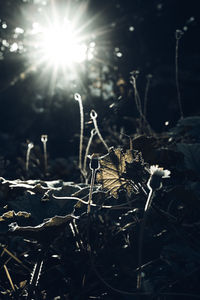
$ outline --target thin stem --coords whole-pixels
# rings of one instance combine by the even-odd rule
[[[180,90],[179,81],[178,64],[178,57],[179,45],[179,41],[181,37],[181,35],[182,35],[180,30],[176,30],[176,39],[175,56],[175,72],[176,82],[177,96],[178,102],[181,118],[182,120],[183,118],[183,112],[181,100]]]
[[[98,170],[100,166],[98,158],[95,158],[93,153],[90,159],[90,163],[89,166],[92,172],[90,187],[88,202],[87,211],[88,220],[87,229],[87,236],[88,240],[87,245],[87,251],[91,254],[90,234],[91,222],[91,212],[92,196],[95,180],[96,171]]]
[[[90,116],[92,119],[94,126],[95,129],[97,134],[98,134],[99,138],[104,145],[107,151],[109,151],[109,148],[102,136],[99,130],[96,119],[98,115],[97,114],[94,110],[91,110],[90,115]]]
[[[139,94],[137,90],[136,81],[136,79],[133,75],[132,77],[132,82],[134,90],[135,98],[136,106],[138,110],[140,117],[141,119],[142,117],[142,113],[141,102]]]
[[[81,94],[76,93],[74,96],[75,100],[79,102],[80,116],[80,136],[79,153],[79,169],[82,170],[82,155],[83,139],[84,123],[84,115],[83,110],[82,99],[80,95]]]
[[[46,175],[47,172],[48,165],[47,160],[47,146],[48,136],[46,135],[41,135],[41,140],[43,144],[44,158],[44,171]]]
[[[144,116],[146,119],[147,112],[146,114],[147,110],[147,106],[148,94],[150,83],[152,76],[150,73],[146,78],[147,78],[146,88],[145,88],[144,103],[144,109],[143,107],[144,111]]]
[[[139,239],[138,254],[138,260],[139,272],[137,278],[137,289],[141,289],[142,283],[142,267],[141,269],[142,263],[142,258],[143,242],[144,232],[146,221],[146,220],[148,213],[149,209],[151,206],[153,195],[153,191],[154,190],[150,189],[149,193],[145,206],[143,218],[141,224],[139,235]]]
[[[34,146],[34,144],[30,142],[29,142],[27,147],[26,160],[26,172],[30,171],[29,170],[29,166],[30,154],[31,150]]]
[[[3,266],[6,273],[7,277],[9,281],[13,291],[15,291],[15,289],[12,279],[8,270],[7,266],[4,264],[4,266]]]
[[[5,251],[9,256],[20,264],[26,269],[29,271],[31,270],[26,266],[24,265],[22,261],[18,258],[6,248],[4,247],[1,257]]]
[[[46,141],[44,144],[43,142],[44,156],[44,162],[45,174],[47,171],[47,146]]]
[[[92,194],[95,180],[96,170],[94,169],[92,169],[92,173],[90,187],[89,196],[87,209],[87,213],[90,214],[92,201]]]
[[[96,133],[96,131],[97,130],[93,129],[91,130],[91,134],[87,145],[84,159],[83,170],[83,174],[86,178],[87,173],[86,170],[86,165],[89,152],[90,148],[93,138]]]
[[[118,205],[111,205],[107,206],[105,205],[101,205],[95,204],[91,202],[90,206],[101,208],[108,209],[124,209],[131,208],[124,205],[128,205],[130,202],[128,202],[123,203]],[[66,197],[62,196],[64,197],[55,196],[53,193],[53,197],[58,200],[72,200],[83,203],[83,204],[88,205],[88,201],[84,201],[83,199],[76,197]],[[132,202],[136,202],[135,201],[134,199],[133,201],[130,201]]]
[[[137,111],[138,109],[139,117],[139,126],[141,131],[142,131],[142,127],[145,127],[142,125],[145,125],[149,132],[149,134],[153,135],[153,132],[143,112],[142,111],[141,101],[137,88],[136,83],[136,79],[134,75],[132,75],[131,78],[131,82],[133,86],[134,90],[134,97],[136,105]]]

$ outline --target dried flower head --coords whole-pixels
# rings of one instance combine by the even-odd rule
[[[175,36],[177,40],[180,40],[181,38],[184,34],[185,33],[181,30],[177,29],[175,33]]]
[[[90,162],[89,166],[91,170],[95,170],[95,171],[99,169],[100,168],[99,157],[94,154],[90,155],[88,155],[89,160],[90,158]]]
[[[48,135],[44,134],[42,135],[41,136],[41,141],[42,143],[46,143],[48,140]]]
[[[162,186],[162,179],[165,178],[169,178],[171,172],[169,170],[165,170],[157,165],[152,165],[150,168],[150,177],[148,182],[147,185],[150,188],[148,189],[159,190]]]

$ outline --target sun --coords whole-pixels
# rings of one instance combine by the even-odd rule
[[[34,70],[38,73],[38,77],[39,85],[48,85],[48,89],[51,93],[55,90],[57,86],[64,86],[66,87],[71,86],[76,82],[80,82],[87,68],[87,62],[95,60],[96,44],[96,34],[94,34],[95,16],[91,20],[88,16],[87,11],[87,6],[71,4],[71,7],[67,6],[59,6],[57,2],[56,6],[50,5],[43,10],[37,17],[33,15],[31,22],[31,26],[26,32],[26,42],[25,40],[27,65],[32,66],[27,69]]]
[[[38,0],[33,11],[28,5],[22,10],[23,14],[22,22],[23,26],[16,27],[13,35],[14,41],[10,48],[10,52],[19,52],[23,58],[25,67],[22,73],[16,76],[11,83],[13,85],[20,80],[24,80],[33,73],[36,74],[35,80],[37,87],[49,95],[54,95],[57,89],[82,89],[90,81],[87,81],[90,70],[93,66],[97,68],[97,74],[101,64],[107,64],[107,57],[104,57],[104,49],[107,50],[107,44],[101,42],[105,41],[106,34],[110,32],[109,26],[100,24],[102,21],[103,11],[98,11],[98,13],[91,15],[89,1],[80,2],[71,0],[67,1],[44,1]]]
[[[76,32],[73,26],[69,20],[64,19],[63,23],[55,23],[48,27],[41,29],[40,39],[39,44],[39,51],[43,58],[43,61],[47,61],[49,63],[53,66],[61,67],[62,66],[69,67],[76,63],[81,63],[86,60],[87,56],[87,45],[82,41],[80,37]]]

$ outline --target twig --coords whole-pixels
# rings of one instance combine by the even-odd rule
[[[15,288],[11,277],[7,267],[8,266],[4,265],[4,269],[6,273],[8,279],[13,290],[14,292],[15,290]]]

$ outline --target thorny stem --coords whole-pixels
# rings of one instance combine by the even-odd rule
[[[79,169],[82,170],[82,155],[83,139],[84,123],[84,115],[83,110],[82,99],[80,95],[81,94],[75,93],[74,98],[75,100],[79,102],[80,116],[80,136],[79,153]]]
[[[145,205],[143,218],[141,224],[139,235],[139,239],[138,254],[138,260],[139,272],[137,278],[137,288],[138,290],[141,289],[142,281],[142,253],[144,232],[146,221],[146,217],[147,219],[148,212],[151,206],[153,195],[153,191],[154,190],[150,189],[148,197]]]
[[[26,161],[26,172],[28,172],[29,168],[30,153],[32,148],[34,147],[34,144],[30,142],[29,142],[27,146]]]
[[[31,276],[30,285],[34,287],[36,287],[38,283],[40,277],[43,264],[44,260],[43,262],[43,259],[38,259],[40,260],[36,263],[35,263]]]
[[[90,148],[93,138],[96,133],[96,131],[97,130],[93,129],[91,130],[91,134],[87,145],[85,154],[84,159],[83,170],[83,174],[86,178],[87,173],[86,170],[86,165],[89,152]]]
[[[176,39],[175,56],[175,72],[176,82],[177,96],[178,102],[181,118],[182,120],[183,118],[183,112],[181,100],[180,90],[179,81],[178,64],[178,55],[179,45],[179,41],[181,37],[181,35],[179,35],[179,30],[176,30]]]
[[[31,278],[29,283],[28,292],[28,299],[32,300],[37,286],[40,278],[44,261],[44,254],[42,250],[41,253],[39,253],[37,262],[34,265],[33,270],[31,274]]]
[[[98,115],[95,110],[91,110],[90,115],[90,116],[92,120],[97,134],[98,134],[99,138],[104,145],[107,151],[109,151],[109,148],[102,136],[99,130],[96,119]]]

